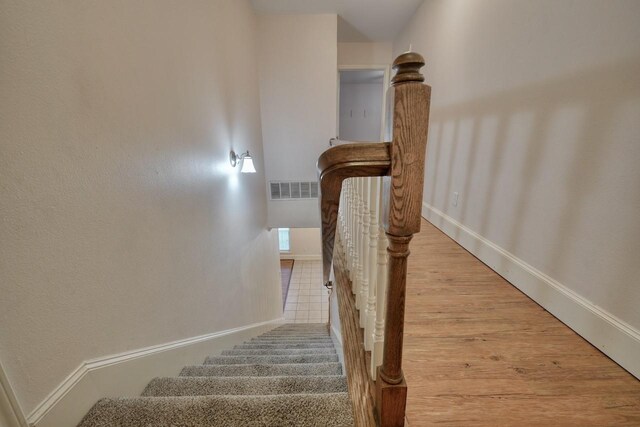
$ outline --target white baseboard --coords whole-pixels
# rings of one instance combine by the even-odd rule
[[[298,255],[291,253],[281,253],[280,255],[280,259],[292,259],[298,261],[321,261],[323,256],[319,255]]]
[[[285,320],[281,318],[269,321],[257,323],[213,333],[90,360],[84,362],[73,372],[26,417],[30,425],[37,427],[56,427],[77,425],[96,401],[103,397],[132,396],[140,395],[146,385],[152,378],[160,376],[176,376],[184,365],[202,364],[205,357],[223,350],[272,328]]]
[[[636,377],[640,379],[640,332],[636,329],[584,298],[567,287],[498,246],[432,206],[423,203],[422,216],[449,236],[524,293]]]

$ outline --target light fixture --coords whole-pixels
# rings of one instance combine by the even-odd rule
[[[231,149],[229,159],[230,157],[230,163],[233,168],[240,162],[242,162],[241,173],[257,173],[253,163],[253,160],[248,150],[244,153],[238,155]]]

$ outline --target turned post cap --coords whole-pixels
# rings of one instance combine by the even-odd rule
[[[420,69],[425,65],[425,60],[420,54],[413,52],[405,52],[397,57],[394,61],[392,67],[396,72],[395,76],[393,77],[391,81],[393,85],[409,82],[424,82],[424,76],[420,73]]]

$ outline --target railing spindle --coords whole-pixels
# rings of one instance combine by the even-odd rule
[[[359,323],[361,328],[364,328],[366,323],[366,312],[369,289],[369,250],[370,220],[369,199],[370,177],[362,178],[362,190],[363,210],[361,255],[362,263],[362,279],[359,292],[360,296],[360,313]]]
[[[377,272],[378,246],[378,226],[379,212],[380,190],[379,182],[380,178],[371,176],[370,181],[369,198],[370,208],[369,231],[369,262],[368,266],[369,276],[367,303],[365,314],[366,319],[365,321],[364,342],[365,350],[372,351],[376,312],[377,308],[376,303],[376,294],[378,279]],[[375,368],[372,372],[372,378],[375,378]],[[376,366],[373,363],[372,357],[372,366]]]

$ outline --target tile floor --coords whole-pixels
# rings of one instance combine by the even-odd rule
[[[285,320],[292,323],[319,323],[328,321],[328,292],[322,284],[322,266],[321,261],[301,261],[299,260],[294,263],[293,270],[284,312]]]

